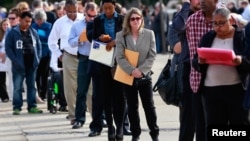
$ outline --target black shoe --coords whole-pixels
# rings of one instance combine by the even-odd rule
[[[116,138],[115,133],[115,129],[112,125],[112,127],[109,127],[108,130],[108,140],[111,141],[115,141],[115,136]]]
[[[91,137],[93,137],[101,135],[101,132],[93,131],[91,131],[88,136]]]
[[[132,137],[132,140],[130,141],[139,141],[139,137]]]
[[[67,107],[65,106],[60,106],[58,110],[58,111],[63,112],[68,112]]]
[[[128,129],[124,128],[123,131],[124,133],[122,134],[127,135],[132,135],[131,131]]]
[[[152,136],[152,141],[159,141],[158,136],[154,136],[153,138]]]
[[[106,122],[103,118],[102,122],[102,126],[103,128],[107,128],[108,127]]]
[[[82,127],[83,126],[83,122],[76,121],[76,123],[75,121],[72,127],[72,129],[77,129]]]

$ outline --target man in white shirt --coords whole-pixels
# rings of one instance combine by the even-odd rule
[[[66,15],[65,15],[57,20],[54,24],[48,39],[48,44],[52,54],[59,58],[63,65],[63,72],[64,92],[68,107],[68,114],[67,118],[70,120],[72,125],[74,123],[75,115],[75,103],[76,99],[77,81],[77,71],[78,63],[77,52],[77,48],[72,48],[68,43],[68,39],[72,25],[77,21],[81,20],[84,16],[81,14],[77,13],[77,1],[75,0],[67,0],[65,4],[65,7]],[[59,38],[60,40],[60,48],[59,50],[58,43],[57,45]],[[60,51],[63,50],[63,52]]]

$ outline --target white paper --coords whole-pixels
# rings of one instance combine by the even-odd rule
[[[93,40],[91,44],[90,54],[89,55],[89,59],[103,64],[111,67],[113,66],[114,59],[113,61],[114,53],[114,47],[109,51],[106,50],[106,44],[101,42],[95,41]]]

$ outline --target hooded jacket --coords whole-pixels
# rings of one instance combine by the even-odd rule
[[[23,49],[19,47],[18,46],[18,40],[19,42],[22,38],[21,32],[20,30],[20,26],[16,26],[9,31],[6,37],[5,44],[5,50],[7,55],[11,61],[12,63],[12,71],[15,72],[23,72],[25,71],[25,67],[23,55]],[[32,43],[34,48],[34,56],[33,65],[33,69],[37,68],[42,54],[42,50],[41,43],[39,37],[37,33],[34,29],[30,27],[28,30],[29,30],[32,39]]]

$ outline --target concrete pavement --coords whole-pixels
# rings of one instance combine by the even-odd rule
[[[107,128],[104,128],[102,134],[96,137],[88,137],[89,131],[89,123],[91,122],[91,118],[89,113],[87,113],[87,120],[83,127],[79,129],[71,129],[70,121],[65,118],[68,113],[62,113],[52,114],[47,111],[46,103],[42,104],[38,104],[39,108],[43,109],[44,113],[42,114],[28,114],[26,109],[27,105],[25,101],[24,103],[23,110],[20,115],[12,116],[12,106],[11,102],[5,103],[0,102],[0,141],[107,141]],[[155,103],[158,119],[158,124],[160,128],[160,133],[159,137],[160,141],[178,141],[179,125],[179,112],[178,108],[173,106],[167,105],[163,102],[158,93],[154,94]],[[158,54],[155,63],[152,70],[154,71],[153,80],[154,84],[157,79],[161,70],[164,66],[167,61],[168,55]],[[140,104],[140,113],[141,121],[142,133],[140,137],[140,141],[152,141],[148,133],[149,131],[146,122],[144,112]],[[125,136],[123,141],[131,141],[131,136]]]

